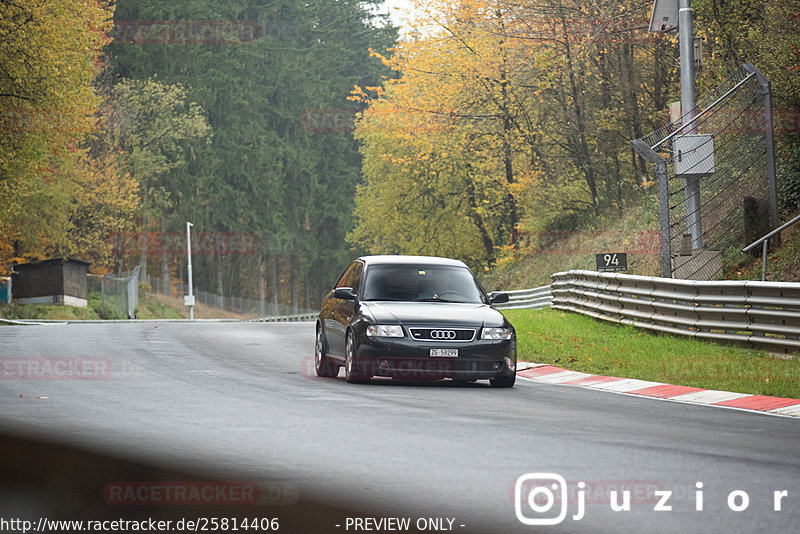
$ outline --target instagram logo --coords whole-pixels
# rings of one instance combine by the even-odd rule
[[[569,483],[560,475],[552,473],[527,473],[519,477],[514,485],[513,497],[517,519],[525,525],[557,525],[564,521],[567,515],[568,503],[577,503],[577,511],[572,516],[571,520],[580,521],[585,517],[587,504],[606,504],[612,512],[619,513],[630,512],[633,504],[643,504],[652,505],[652,511],[658,513],[670,513],[673,509],[673,499],[679,506],[684,499],[674,497],[674,491],[666,488],[658,481],[634,480],[598,480],[586,482],[582,480]],[[750,495],[744,490],[734,490],[727,494],[727,506],[733,512],[743,512],[750,507]],[[694,510],[701,513],[704,509],[704,483],[698,480],[694,486]],[[783,511],[783,500],[789,496],[788,490],[775,490],[773,494],[772,511],[777,512]]]
[[[567,484],[565,479],[560,475],[553,473],[528,473],[519,477],[515,483],[514,494],[515,511],[518,520],[522,523],[528,525],[558,525],[565,519],[567,511]]]

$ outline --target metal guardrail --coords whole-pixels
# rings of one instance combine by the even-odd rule
[[[539,288],[505,291],[502,292],[509,294],[509,302],[494,306],[500,309],[541,308],[549,306],[552,296],[549,286],[537,287]],[[302,314],[267,317],[246,320],[246,322],[281,322],[304,321],[314,321],[319,314],[316,312]]]
[[[509,302],[494,306],[499,309],[504,309],[541,308],[549,306],[552,298],[551,289],[549,285],[531,289],[503,291],[509,295]],[[319,314],[316,312],[302,314],[256,318],[246,320],[246,322],[283,322],[314,321]]]
[[[788,283],[749,281],[700,281],[651,277],[580,270],[552,274],[553,309],[575,312],[604,320],[648,329],[654,331],[725,342],[732,342],[775,352],[789,353],[800,350],[800,283]]]
[[[505,291],[502,292],[509,294],[509,302],[494,306],[500,309],[541,308],[549,306],[552,296],[549,286],[537,287],[539,288]],[[246,320],[245,322],[290,322],[313,321],[318,317],[318,312],[279,316],[264,317]]]
[[[550,306],[552,298],[551,287],[551,285],[530,289],[503,291],[509,295],[509,302],[494,306],[499,309],[536,309]]]
[[[314,321],[318,315],[318,312],[311,312],[309,313],[291,315],[273,316],[244,320],[244,322],[299,322]]]

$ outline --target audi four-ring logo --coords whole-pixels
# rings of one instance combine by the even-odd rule
[[[432,330],[430,335],[432,339],[450,340],[456,338],[456,332],[451,330]]]

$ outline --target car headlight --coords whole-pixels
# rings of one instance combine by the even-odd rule
[[[366,330],[367,336],[372,337],[403,337],[404,335],[401,325],[369,325]]]
[[[512,335],[512,330],[509,328],[483,328],[481,335],[481,339],[498,340],[507,340],[511,339]]]

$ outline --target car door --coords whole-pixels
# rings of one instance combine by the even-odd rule
[[[355,313],[355,308],[357,304],[357,300],[336,298],[332,293],[330,297],[331,314],[331,318],[327,332],[329,349],[332,354],[339,356],[345,356],[345,334],[350,321]],[[336,288],[343,287],[350,287],[357,292],[360,286],[363,270],[363,262],[356,261],[351,264],[337,283]]]

